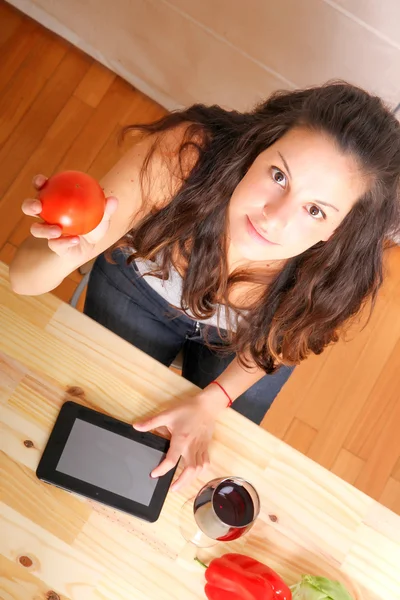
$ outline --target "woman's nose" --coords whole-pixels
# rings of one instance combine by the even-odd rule
[[[290,209],[288,205],[285,201],[281,200],[279,203],[265,204],[263,209],[264,223],[265,228],[268,232],[273,231],[280,231],[284,229],[287,225],[289,221],[290,215]]]

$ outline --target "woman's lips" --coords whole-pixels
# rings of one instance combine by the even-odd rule
[[[272,242],[259,233],[254,226],[251,221],[249,217],[246,214],[247,227],[249,235],[257,242],[262,244],[265,245],[270,245],[275,246],[279,245],[279,244]]]

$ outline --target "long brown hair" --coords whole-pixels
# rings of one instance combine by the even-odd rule
[[[183,278],[182,310],[189,310],[199,319],[213,316],[218,301],[241,317],[236,323],[237,331],[228,336],[228,347],[242,358],[247,352],[260,368],[271,374],[281,363],[297,364],[311,352],[319,355],[329,343],[338,340],[338,330],[351,317],[357,314],[367,300],[374,302],[383,278],[383,255],[385,242],[398,221],[400,166],[400,124],[381,99],[345,82],[335,81],[318,87],[292,91],[279,91],[247,113],[226,110],[219,106],[198,104],[173,112],[150,124],[129,125],[123,132],[138,131],[149,133],[163,132],[184,123],[190,124],[179,149],[179,163],[188,145],[197,149],[197,160],[189,173],[182,173],[179,188],[165,206],[153,210],[116,245],[134,248],[130,260],[140,257],[157,261],[156,275],[166,279],[178,253],[188,263]],[[227,211],[231,195],[257,156],[294,126],[305,126],[331,135],[342,152],[352,154],[372,184],[366,194],[360,198],[327,242],[321,242],[287,261],[281,271],[263,289],[256,303],[250,299],[246,310],[240,310],[229,302],[229,292],[238,281],[267,282],[267,276],[242,271],[229,274],[226,263]],[[149,165],[150,155],[144,165],[142,175]]]

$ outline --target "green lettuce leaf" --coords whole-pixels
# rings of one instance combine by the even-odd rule
[[[353,600],[352,598],[344,586],[339,582],[330,580],[326,578],[307,575],[303,575],[300,582],[291,588],[292,594],[292,600]]]

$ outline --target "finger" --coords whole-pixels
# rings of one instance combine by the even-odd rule
[[[118,199],[115,197],[111,196],[106,199],[106,202],[104,215],[109,218],[110,217],[114,214],[118,207]]]
[[[42,204],[39,200],[35,199],[26,199],[22,204],[21,208],[23,213],[29,216],[33,216],[38,215],[41,213],[42,209]]]
[[[65,237],[49,240],[48,243],[49,248],[58,255],[62,256],[66,254],[70,248],[78,244],[80,240],[78,237],[74,237],[70,236],[71,237]]]
[[[162,437],[169,439],[171,438],[171,434],[168,428],[164,426],[162,426],[155,428],[153,431]]]
[[[61,227],[54,225],[49,225],[45,223],[33,223],[30,228],[30,232],[34,237],[41,238],[52,239],[60,237],[62,233]]]
[[[171,487],[171,491],[176,491],[187,485],[200,474],[202,468],[198,465],[197,460],[199,452],[194,452],[190,446],[184,457],[184,465],[185,467]]]
[[[197,468],[193,465],[188,465],[182,472],[178,478],[171,487],[171,491],[175,492],[190,484],[198,476],[198,472]]]
[[[32,183],[34,187],[38,190],[40,190],[44,185],[47,182],[48,178],[41,174],[38,174],[33,177]]]
[[[181,456],[180,451],[171,451],[171,448],[167,453],[167,455],[163,461],[151,472],[151,476],[153,479],[157,477],[161,477],[170,471],[170,470],[175,468]]]
[[[196,463],[199,474],[202,472],[206,465],[205,459],[204,456],[205,452],[203,450],[199,450],[196,455]]]
[[[108,197],[106,200],[105,208],[103,218],[99,227],[103,227],[101,228],[104,229],[104,233],[107,230],[112,216],[116,211],[118,207],[118,201],[116,197]]]
[[[202,456],[202,464],[204,469],[205,469],[209,468],[211,463],[209,455],[208,450],[204,450]]]
[[[136,422],[131,425],[137,430],[144,432],[149,431],[155,429],[159,427],[166,426],[168,423],[168,413],[169,412],[165,411],[145,421],[141,422]]]
[[[118,202],[117,198],[113,197],[109,197],[106,201],[105,210],[103,217],[99,225],[93,230],[87,234],[85,234],[85,239],[90,243],[95,243],[105,235],[109,228],[112,215],[116,212],[118,206]]]
[[[170,448],[164,460],[152,471],[151,476],[153,478],[160,477],[164,475],[170,471],[170,470],[176,466],[181,456],[181,452],[179,448],[174,446],[172,442],[171,443]]]

